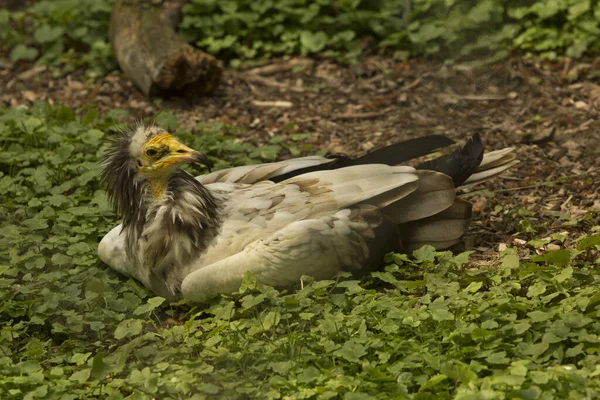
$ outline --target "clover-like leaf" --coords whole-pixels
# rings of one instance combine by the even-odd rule
[[[117,340],[122,339],[126,337],[138,335],[142,330],[142,320],[136,319],[126,319],[119,323],[114,332],[114,336]]]

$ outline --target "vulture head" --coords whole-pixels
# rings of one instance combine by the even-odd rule
[[[211,193],[191,175],[180,168],[181,164],[201,162],[210,168],[210,163],[205,155],[185,145],[164,130],[152,124],[138,123],[126,128],[114,141],[104,160],[103,180],[110,200],[115,210],[122,217],[122,233],[125,237],[125,248],[135,276],[154,291],[166,297],[174,297],[182,278],[179,272],[202,251],[218,231],[220,224],[220,205]]]

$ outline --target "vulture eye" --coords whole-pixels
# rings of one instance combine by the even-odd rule
[[[145,154],[150,157],[152,157],[156,156],[157,152],[157,150],[152,148],[151,148],[147,150],[146,150]]]

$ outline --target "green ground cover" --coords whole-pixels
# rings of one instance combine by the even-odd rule
[[[382,52],[400,59],[417,56],[433,56],[456,60],[473,59],[490,61],[504,57],[511,51],[554,59],[563,56],[578,58],[587,54],[597,54],[600,49],[599,35],[600,3],[590,0],[536,0],[524,1],[486,0],[260,0],[192,0],[184,6],[180,32],[189,42],[229,62],[234,66],[256,62],[268,57],[295,54],[329,57],[348,62],[355,61],[362,55]],[[61,67],[67,70],[84,67],[90,77],[98,77],[117,66],[107,36],[112,0],[41,0],[19,11],[0,10],[0,37],[11,61],[29,60]]]
[[[264,398],[371,399],[402,398],[427,399],[592,399],[600,395],[600,287],[598,250],[600,234],[593,232],[566,247],[560,234],[550,239],[562,249],[539,256],[532,250],[542,242],[536,238],[517,255],[515,248],[505,250],[497,264],[467,269],[468,253],[454,255],[424,247],[411,255],[388,254],[386,270],[357,281],[348,276],[313,283],[308,277],[299,291],[284,292],[258,285],[249,275],[237,295],[215,299],[209,305],[169,304],[101,264],[96,257],[96,242],[117,221],[100,186],[98,157],[106,147],[112,126],[127,115],[118,109],[100,117],[95,109],[74,110],[39,102],[30,108],[0,109],[0,385],[1,399],[46,399],[119,398],[144,399]],[[200,136],[177,130],[177,120],[167,112],[157,116],[159,123],[175,131],[185,142],[208,153],[217,163],[217,168],[268,160],[287,150],[274,143],[270,153],[222,134],[232,128],[220,125],[199,125]],[[521,218],[520,213],[505,210],[507,217]]]

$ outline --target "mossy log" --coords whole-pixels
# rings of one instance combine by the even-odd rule
[[[216,89],[220,81],[222,70],[219,60],[194,48],[174,31],[180,19],[180,10],[187,0],[116,0],[112,12],[110,26],[110,38],[120,66],[127,77],[147,96],[166,96],[180,94],[210,94]]]

